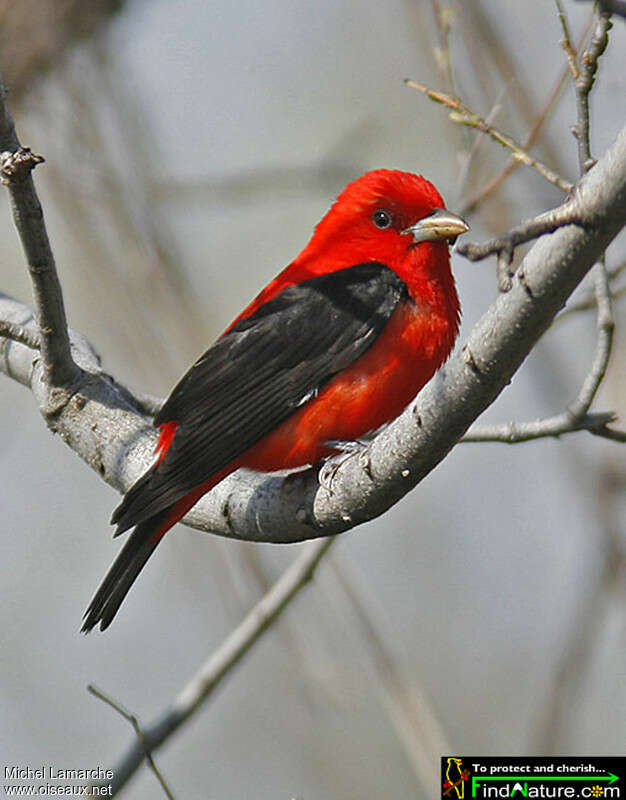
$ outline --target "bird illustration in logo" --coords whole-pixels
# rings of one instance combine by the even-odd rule
[[[465,781],[470,777],[469,771],[465,770],[461,758],[453,757],[447,757],[446,780],[443,785],[443,793],[444,797],[455,797],[461,800],[464,796]]]

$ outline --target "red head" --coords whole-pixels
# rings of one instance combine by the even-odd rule
[[[469,229],[459,217],[444,211],[444,201],[434,185],[423,177],[402,171],[381,169],[366,173],[343,190],[326,215],[317,226],[310,242],[293,264],[312,274],[343,268],[368,261],[377,261],[385,264],[398,273],[410,286],[416,271],[434,258],[444,267],[449,263],[448,254],[449,241]],[[333,263],[329,266],[327,254],[331,253]]]
[[[396,170],[380,169],[366,173],[345,187],[316,228],[310,241],[300,254],[255,300],[241,315],[246,316],[287,286],[313,277],[368,262],[379,262],[394,270],[404,281],[415,298],[427,299],[430,292],[440,286],[453,302],[449,313],[458,317],[458,303],[449,264],[448,243],[469,228],[461,218],[445,210],[443,199],[432,183],[420,176]]]

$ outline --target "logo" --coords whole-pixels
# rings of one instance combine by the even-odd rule
[[[467,800],[491,798],[504,798],[515,800],[538,798],[563,798],[599,800],[603,798],[626,799],[626,757],[502,757],[442,756],[441,761],[442,800]]]

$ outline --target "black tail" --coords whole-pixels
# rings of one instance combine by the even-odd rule
[[[112,565],[97,591],[84,615],[81,632],[90,632],[99,622],[101,631],[105,630],[110,624],[139,573],[163,537],[159,529],[167,514],[166,510],[138,524]]]

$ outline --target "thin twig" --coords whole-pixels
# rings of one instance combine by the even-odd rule
[[[44,378],[51,387],[67,387],[78,377],[79,370],[72,358],[62,293],[50,244],[44,222],[42,209],[32,179],[31,172],[43,159],[20,145],[11,116],[5,103],[6,89],[0,85],[0,158],[1,180],[9,189],[14,219],[28,263],[40,335],[41,355],[45,369]],[[49,405],[54,407],[54,399],[50,396]]]
[[[40,336],[38,332],[33,330],[9,321],[4,321],[0,320],[0,336],[5,338],[23,344],[31,349],[40,350]]]
[[[586,222],[582,219],[579,208],[567,202],[509,230],[506,234],[491,239],[479,244],[470,242],[457,244],[456,251],[471,261],[477,261],[498,253],[514,249],[518,246],[545,234],[552,233],[561,227],[574,224],[584,227]]]
[[[566,54],[570,73],[574,80],[578,79],[580,75],[580,70],[577,58],[577,51],[572,42],[568,20],[561,0],[555,0],[557,9],[557,13],[563,32],[563,38],[560,43]]]
[[[600,261],[594,268],[595,291],[598,310],[597,315],[597,331],[596,348],[592,365],[575,402],[569,406],[568,411],[575,420],[580,419],[586,415],[595,397],[606,372],[611,352],[615,324],[613,315],[610,290],[607,272],[604,261]]]
[[[608,33],[612,25],[609,12],[601,12],[589,45],[581,57],[580,73],[575,82],[578,118],[574,131],[578,144],[579,161],[586,173],[595,163],[591,154],[589,120],[589,96],[594,84],[600,56],[605,52],[609,39]]]
[[[590,432],[595,435],[614,441],[622,443],[626,443],[626,430],[618,430],[606,428],[604,429],[596,430],[590,429]]]
[[[464,443],[482,443],[489,442],[509,444],[516,444],[544,438],[558,438],[564,435],[580,431],[587,431],[597,436],[617,441],[625,441],[626,433],[607,426],[617,418],[612,412],[591,414],[586,414],[578,420],[574,419],[569,411],[565,411],[560,414],[539,420],[488,425],[473,425],[460,441]]]
[[[86,689],[96,697],[103,701],[115,710],[132,725],[138,738],[143,748],[145,758],[150,768],[157,778],[166,795],[170,800],[174,800],[173,795],[160,771],[157,767],[152,756],[145,734],[136,716],[123,707],[120,703],[90,683]]]
[[[161,745],[193,714],[201,707],[221,681],[227,676],[260,637],[278,618],[283,611],[313,577],[316,568],[335,538],[312,541],[292,563],[262,599],[256,604],[245,618],[227,637],[222,644],[206,661],[184,688],[168,709],[152,724],[144,728],[142,741],[134,743],[113,769],[114,773],[111,796],[115,796],[140,766],[147,752],[153,752]]]
[[[511,267],[515,249],[520,245],[546,234],[551,233],[564,226],[572,224],[582,226],[590,222],[583,219],[577,205],[568,201],[562,205],[546,212],[511,229],[507,233],[479,244],[471,242],[465,242],[457,245],[456,252],[472,261],[481,260],[491,255],[495,255],[499,258],[497,264],[498,284],[500,291],[505,292],[510,290],[514,272]]]
[[[533,168],[547,180],[560,188],[563,192],[569,193],[573,187],[572,183],[563,178],[529,153],[522,145],[464,105],[459,99],[448,94],[434,90],[416,81],[407,79],[404,84],[425,94],[433,101],[442,104],[451,109],[450,118],[453,122],[476,129],[488,135],[500,144],[512,152],[514,158],[519,162]]]

